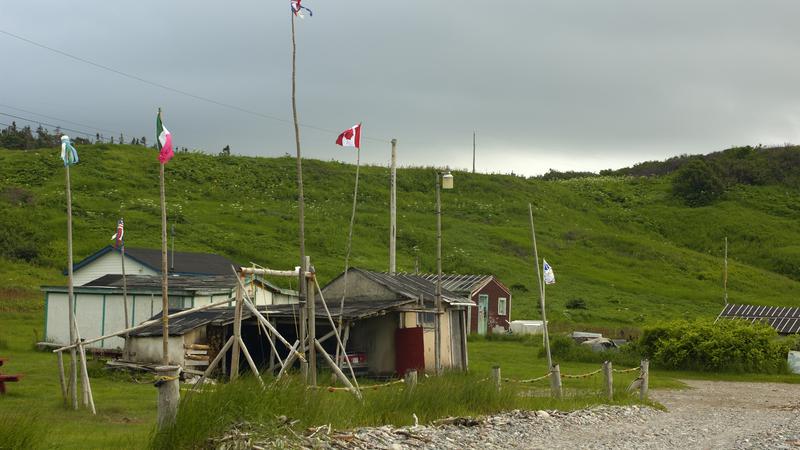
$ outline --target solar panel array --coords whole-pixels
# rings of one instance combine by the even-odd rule
[[[774,328],[780,334],[791,334],[800,333],[800,308],[795,307],[762,306],[735,304],[727,304],[718,317],[731,319],[736,318],[746,320],[751,322],[760,321],[764,321]]]

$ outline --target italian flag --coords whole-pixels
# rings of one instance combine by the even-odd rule
[[[166,164],[174,155],[172,144],[171,134],[164,126],[162,122],[160,109],[157,116],[157,128],[156,132],[157,136],[157,144],[159,151],[159,155],[158,159],[161,164]]]

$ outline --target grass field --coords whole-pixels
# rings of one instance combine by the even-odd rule
[[[40,312],[2,313],[0,317],[0,356],[10,359],[3,373],[24,373],[23,382],[8,384],[8,395],[0,397],[0,447],[4,436],[18,436],[27,418],[34,417],[35,421],[27,425],[39,448],[81,449],[122,448],[146,448],[149,444],[155,418],[156,391],[150,383],[139,384],[125,377],[93,376],[92,383],[98,415],[93,416],[85,410],[75,411],[64,408],[60,395],[55,357],[52,353],[33,351],[34,334],[42,332]],[[490,341],[473,338],[469,344],[471,377],[482,380],[489,376],[492,366],[500,364],[503,377],[518,379],[537,377],[547,372],[546,362],[537,356],[540,344],[535,341]],[[563,380],[566,399],[558,403],[547,398],[547,381],[521,386],[505,385],[507,389],[533,389],[535,400],[520,406],[535,408],[552,408],[573,409],[603,401],[597,395],[602,389],[602,377],[596,375],[588,378]],[[766,375],[669,372],[654,370],[650,374],[653,389],[685,387],[677,378],[723,379],[738,381],[800,382],[800,375]],[[564,374],[584,374],[600,368],[597,364],[562,362],[561,369]],[[622,392],[635,375],[629,374],[615,374],[615,388],[622,402],[626,402]],[[381,415],[363,417],[359,423],[378,423]],[[385,416],[385,420],[406,423],[411,420],[409,415],[401,418]],[[442,411],[466,414],[465,410],[449,408]],[[395,404],[376,399],[375,404]],[[342,393],[331,394],[324,395],[348,396]],[[340,400],[349,406],[349,400]]]
[[[664,319],[714,317],[722,307],[722,248],[725,235],[730,240],[729,292],[730,302],[798,306],[795,294],[800,288],[800,189],[786,185],[734,186],[713,206],[688,208],[671,196],[669,177],[593,177],[556,181],[455,171],[455,189],[443,193],[443,267],[445,272],[495,274],[513,291],[512,318],[537,318],[536,290],[527,207],[532,202],[537,222],[539,253],[553,265],[559,283],[548,289],[548,318],[558,325],[604,330],[632,329]],[[252,261],[275,268],[294,267],[297,259],[295,161],[291,158],[220,157],[196,153],[180,153],[167,167],[168,217],[176,227],[176,250],[217,252],[243,264]],[[12,291],[39,303],[38,285],[64,283],[60,273],[66,260],[63,172],[56,150],[14,151],[0,149],[0,312]],[[157,169],[154,151],[143,147],[98,145],[81,147],[81,163],[72,168],[74,215],[75,257],[79,260],[106,245],[120,215],[125,216],[127,245],[157,248],[160,244]],[[305,163],[307,249],[323,283],[342,271],[350,209],[354,166],[308,159]],[[412,271],[417,257],[423,272],[435,269],[434,168],[403,168],[398,170],[398,271]],[[388,255],[388,169],[363,166],[351,264],[369,269],[386,270]],[[565,304],[572,299],[584,299],[585,309],[568,309]]]

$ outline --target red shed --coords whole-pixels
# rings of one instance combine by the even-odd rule
[[[469,324],[469,333],[486,334],[496,332],[506,332],[510,329],[511,315],[511,304],[512,296],[510,290],[493,275],[472,275],[442,274],[442,287],[451,292],[469,298],[477,304],[467,309],[468,315],[467,320]],[[436,274],[421,274],[421,276],[435,283],[436,279]]]

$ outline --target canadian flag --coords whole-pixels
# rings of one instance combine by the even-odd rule
[[[362,125],[360,123],[346,130],[339,135],[336,141],[336,144],[345,147],[351,147],[360,148],[361,130]]]

